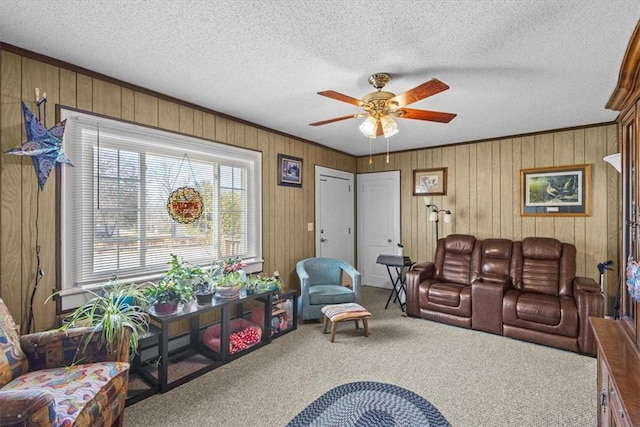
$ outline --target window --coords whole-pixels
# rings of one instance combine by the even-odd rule
[[[159,278],[166,269],[172,253],[182,260],[207,267],[212,261],[233,256],[240,257],[257,271],[261,270],[261,153],[63,109],[61,119],[67,119],[63,148],[76,167],[61,167],[59,214],[61,289],[72,289],[104,283],[115,274],[123,280],[138,282]],[[184,224],[173,220],[167,210],[168,197],[181,186],[197,189],[203,201],[202,215],[192,223]]]

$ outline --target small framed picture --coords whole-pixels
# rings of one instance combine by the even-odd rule
[[[415,196],[438,195],[446,195],[447,171],[447,167],[439,168],[415,170],[413,172],[413,185],[414,189],[413,194]]]
[[[289,186],[301,188],[302,186],[302,174],[303,160],[300,158],[290,156],[282,154],[278,154],[278,185],[285,186]]]
[[[521,205],[521,216],[588,216],[590,204],[590,164],[542,168],[522,169],[520,181]]]

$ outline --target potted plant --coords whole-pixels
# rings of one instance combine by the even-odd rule
[[[224,259],[214,265],[219,266],[219,272],[216,277],[217,278],[215,284],[216,296],[222,299],[233,299],[238,298],[239,293],[246,283],[246,275],[244,271],[245,264],[239,258],[235,257],[235,258]]]
[[[124,328],[128,327],[130,331],[129,336],[129,345],[133,353],[137,352],[139,338],[148,332],[149,315],[144,311],[145,301],[145,296],[140,286],[130,283],[123,283],[115,275],[101,292],[86,291],[93,295],[92,299],[78,307],[69,317],[65,319],[61,330],[67,330],[73,327],[94,327],[94,332],[87,335],[87,345],[94,333],[101,333],[101,343],[106,344],[108,352],[116,351],[121,345],[125,333]]]
[[[185,262],[180,262],[175,254],[171,254],[170,268],[164,275],[164,280],[170,280],[177,284],[189,286],[193,289],[194,294],[199,305],[205,305],[211,302],[213,291],[210,280],[208,280],[208,274],[203,271],[201,267],[192,265]]]
[[[209,269],[205,270],[200,282],[194,286],[194,292],[198,305],[207,305],[211,303],[215,290],[218,278],[221,278],[222,265],[213,262]]]
[[[155,313],[159,315],[167,315],[177,313],[180,303],[185,303],[193,299],[193,290],[192,286],[183,282],[175,282],[166,278],[156,283],[148,283],[144,290],[144,295],[153,306]]]
[[[283,292],[283,287],[280,281],[278,276],[269,276],[261,274],[251,274],[247,279],[247,291],[251,293],[269,291],[274,291],[277,293]]]
[[[198,305],[206,305],[211,303],[214,292],[213,285],[209,281],[204,280],[193,287],[196,300]]]

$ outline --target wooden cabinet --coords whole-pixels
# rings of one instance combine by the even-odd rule
[[[591,318],[590,320],[596,336],[598,351],[598,426],[640,426],[640,360],[637,355],[637,349],[627,332],[623,328],[620,322],[598,318]]]
[[[635,298],[627,292],[625,281],[625,264],[620,265],[621,284],[620,291],[621,301],[619,318],[613,319],[590,318],[590,322],[596,336],[598,360],[598,378],[597,393],[599,426],[640,426],[640,334],[639,305]],[[620,136],[622,152],[622,189],[623,213],[620,246],[621,260],[633,259],[640,262],[640,85],[640,22],[639,22],[628,45],[620,71],[617,86],[606,107],[619,112]]]

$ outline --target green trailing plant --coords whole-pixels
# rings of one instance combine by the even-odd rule
[[[281,294],[284,290],[281,282],[277,276],[269,276],[261,274],[252,274],[247,277],[247,290],[250,292],[261,292],[270,290]]]
[[[74,327],[94,327],[93,333],[88,334],[85,344],[85,348],[91,340],[93,335],[99,331],[101,335],[101,343],[107,346],[108,351],[112,352],[117,350],[122,344],[125,326],[130,328],[129,345],[133,353],[137,352],[139,338],[148,332],[149,317],[145,310],[145,297],[140,286],[133,284],[125,284],[114,276],[103,290],[98,293],[93,291],[87,291],[94,297],[73,311],[60,329],[64,331]]]
[[[240,271],[236,271],[226,274],[222,275],[218,278],[216,283],[216,287],[233,287],[244,284],[246,283],[246,279]]]

